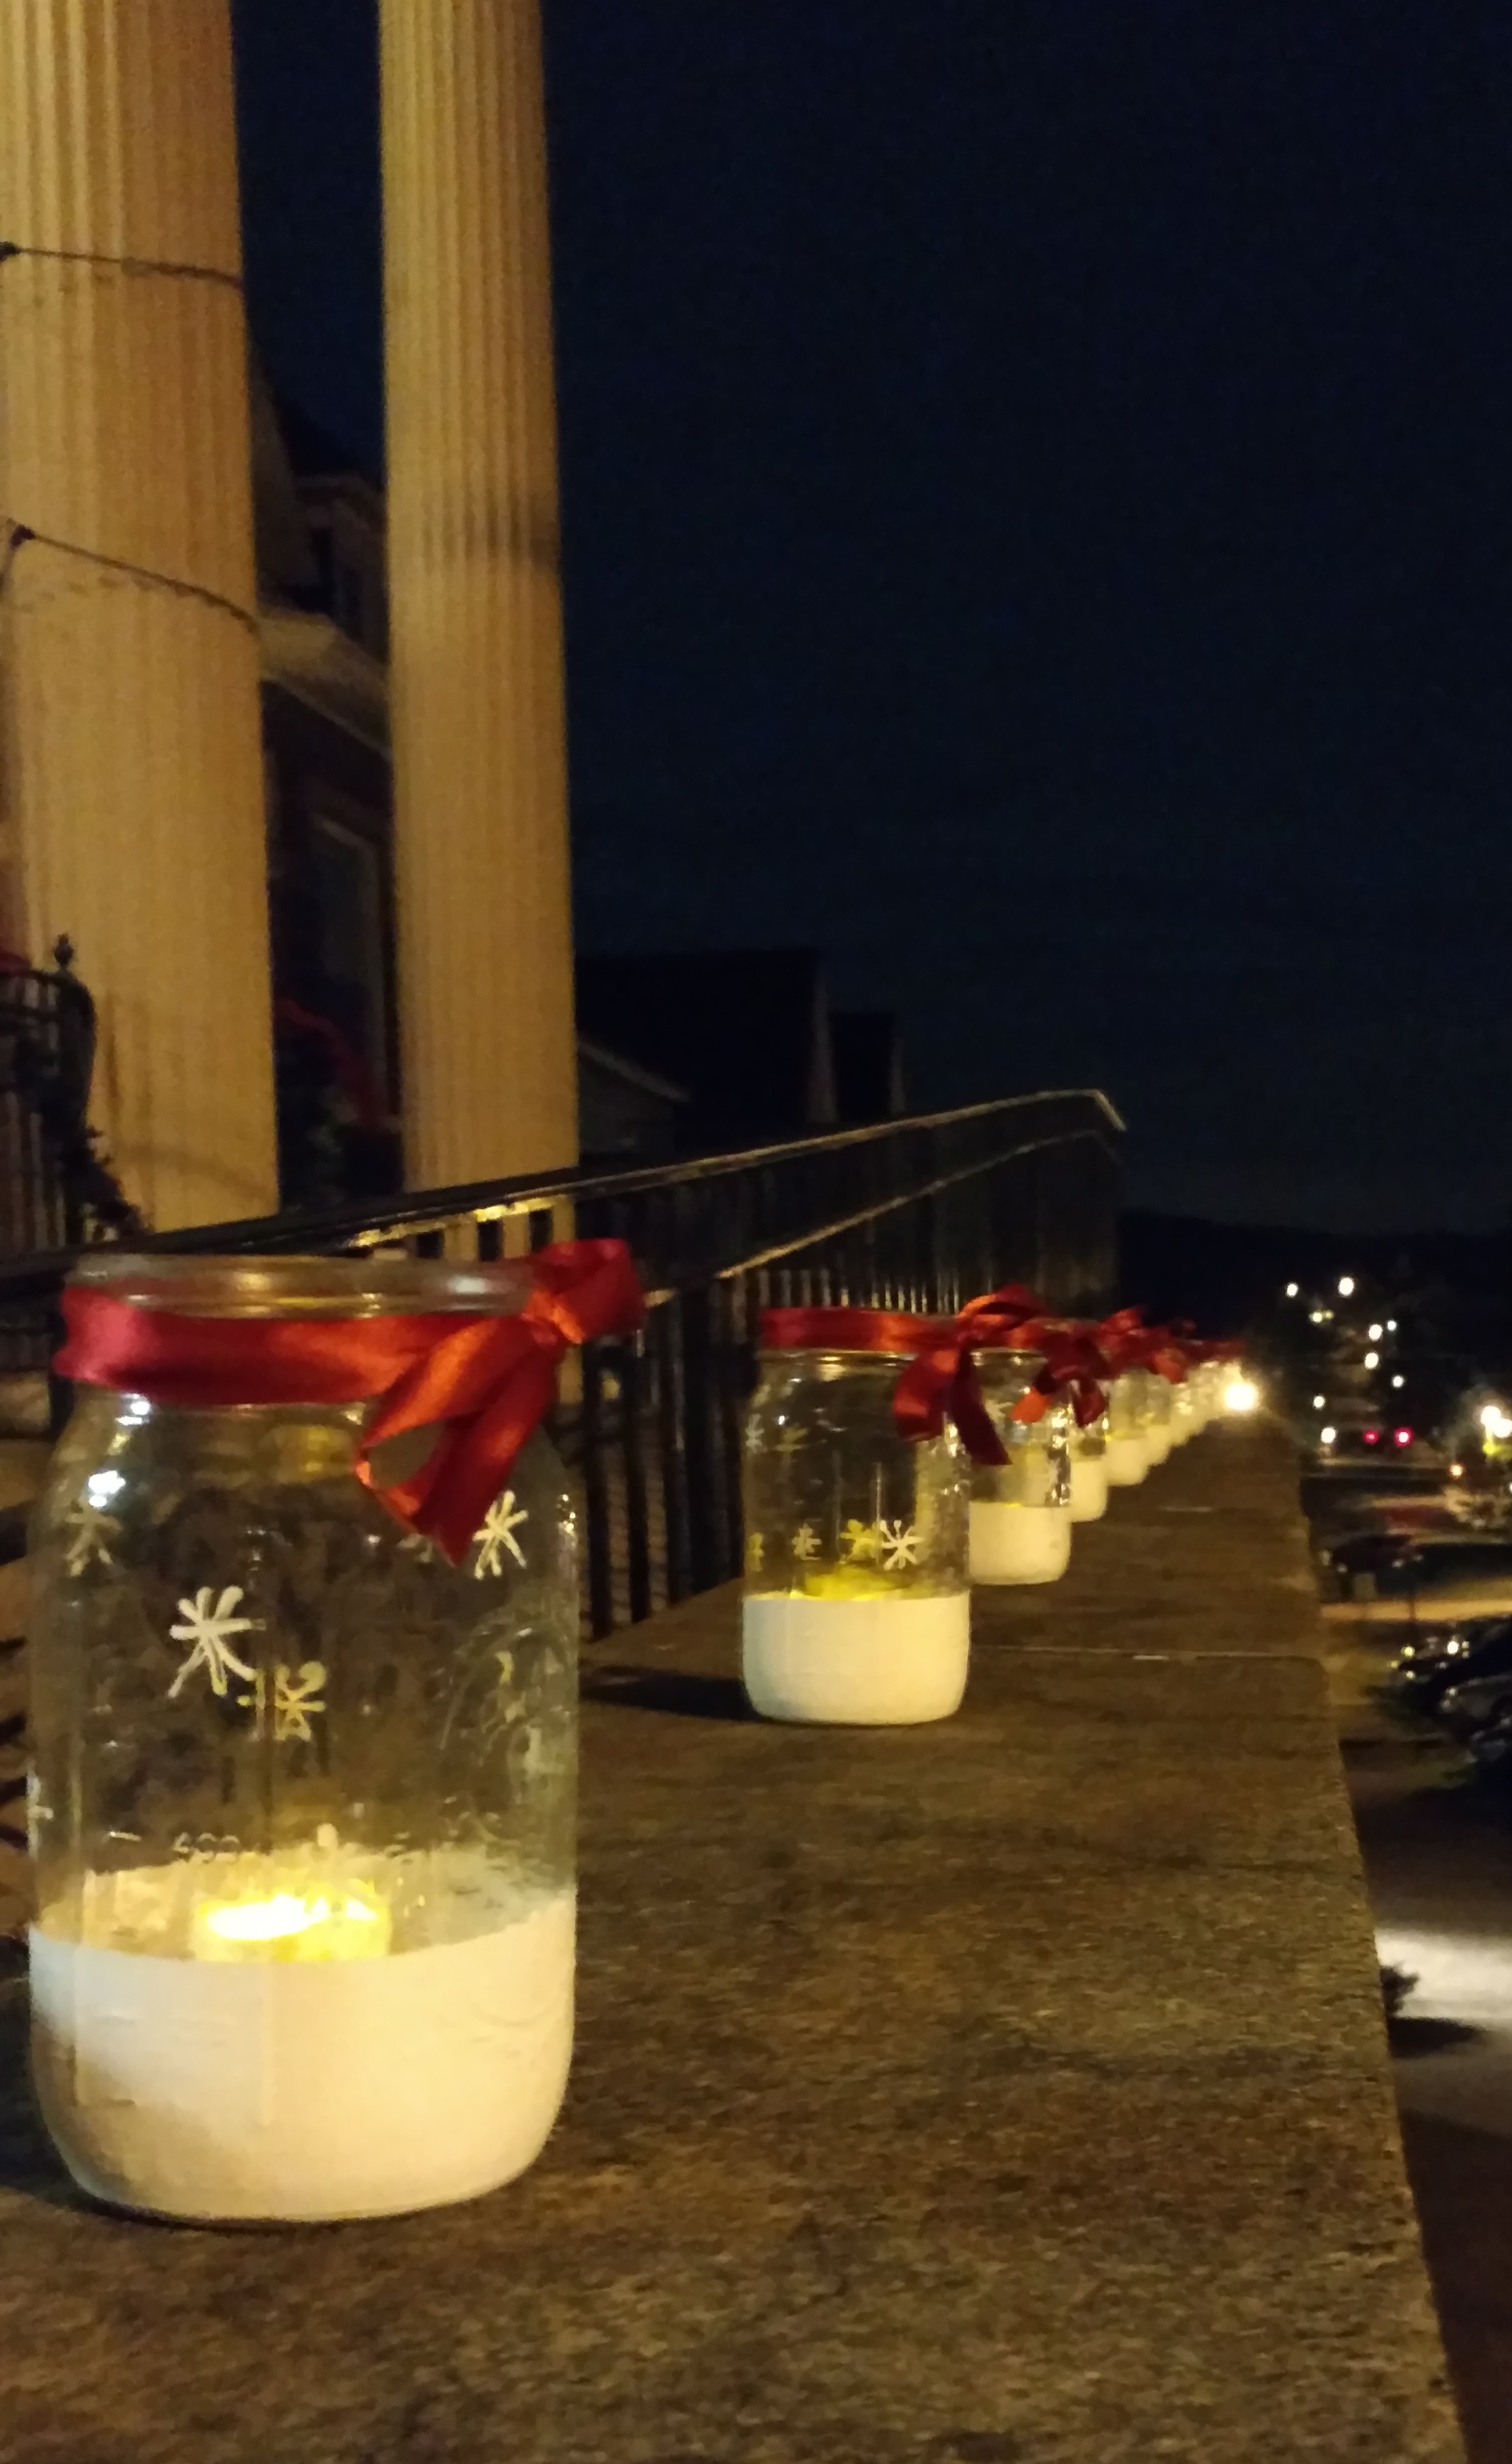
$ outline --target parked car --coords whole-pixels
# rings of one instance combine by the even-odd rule
[[[1374,1553],[1362,1565],[1328,1565],[1324,1588],[1333,1594],[1324,1601],[1323,1614],[1329,1620],[1443,1625],[1512,1613],[1512,1541],[1473,1533],[1429,1534],[1404,1544],[1398,1537],[1391,1551]]]
[[[1413,1484],[1398,1489],[1371,1485],[1343,1486],[1322,1497],[1315,1495],[1310,1510],[1317,1544],[1321,1549],[1348,1539],[1393,1530],[1437,1529],[1456,1530],[1481,1527],[1487,1519],[1475,1500],[1467,1499],[1456,1485],[1436,1482]]]
[[[1483,1732],[1497,1727],[1505,1716],[1512,1715],[1512,1657],[1505,1667],[1496,1672],[1471,1677],[1466,1682],[1450,1685],[1438,1698],[1435,1716],[1453,1737],[1467,1743]]]
[[[1467,1571],[1472,1559],[1504,1545],[1512,1566],[1512,1537],[1503,1544],[1499,1537],[1457,1527],[1441,1532],[1409,1533],[1379,1527],[1329,1541],[1320,1551],[1320,1573],[1326,1598],[1368,1600],[1375,1595],[1372,1589],[1396,1571],[1427,1566],[1439,1560],[1463,1560]]]
[[[1498,1712],[1466,1740],[1470,1755],[1481,1771],[1504,1784],[1512,1772],[1512,1705],[1503,1704]]]
[[[1387,1681],[1391,1690],[1414,1709],[1429,1710],[1443,1706],[1448,1695],[1489,1681],[1512,1696],[1512,1620],[1511,1617],[1466,1621],[1458,1625],[1416,1629],[1393,1662]]]
[[[1338,1404],[1323,1426],[1332,1432],[1326,1442],[1321,1428],[1312,1441],[1312,1468],[1330,1475],[1357,1476],[1363,1471],[1389,1481],[1397,1475],[1409,1483],[1444,1463],[1443,1451],[1433,1439],[1388,1416],[1371,1414]]]

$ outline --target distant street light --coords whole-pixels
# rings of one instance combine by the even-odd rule
[[[1380,1357],[1378,1352],[1371,1350],[1366,1353],[1364,1356],[1364,1367],[1369,1371],[1376,1369],[1379,1365]]]
[[[1356,1289],[1353,1276],[1346,1275],[1339,1279],[1337,1288],[1340,1295],[1346,1298],[1351,1297]]]
[[[1313,1409],[1322,1410],[1326,1408],[1326,1397],[1322,1395],[1316,1395],[1313,1398]]]
[[[1370,1325],[1368,1330],[1369,1338],[1373,1342],[1378,1341],[1383,1337],[1385,1330],[1382,1324],[1378,1322]]]
[[[1290,1282],[1285,1287],[1285,1298],[1294,1299],[1299,1296],[1300,1287],[1296,1282]]]

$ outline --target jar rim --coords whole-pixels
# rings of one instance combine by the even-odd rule
[[[833,1359],[859,1366],[871,1365],[893,1366],[912,1360],[917,1354],[905,1351],[886,1351],[872,1348],[857,1349],[828,1344],[779,1346],[763,1342],[758,1348],[758,1358],[775,1360]]]
[[[509,1316],[520,1313],[533,1288],[528,1260],[461,1262],[415,1258],[404,1253],[237,1255],[226,1253],[153,1253],[111,1247],[80,1257],[68,1278],[69,1286],[103,1292],[143,1308],[180,1315],[236,1318],[286,1317],[341,1318],[445,1313]]]

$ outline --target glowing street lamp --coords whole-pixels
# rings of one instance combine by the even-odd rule
[[[1348,1299],[1353,1295],[1356,1287],[1354,1278],[1349,1275],[1344,1275],[1338,1280],[1337,1289],[1340,1296]]]

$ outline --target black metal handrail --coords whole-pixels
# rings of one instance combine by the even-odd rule
[[[762,1307],[839,1303],[949,1315],[973,1292],[1020,1279],[1064,1309],[1093,1308],[1113,1289],[1117,1187],[1125,1125],[1106,1097],[1091,1089],[1016,1097],[745,1151],[607,1173],[590,1169],[469,1185],[357,1205],[151,1235],[132,1246],[165,1254],[262,1254],[405,1248],[424,1256],[490,1260],[526,1252],[571,1234],[626,1241],[650,1302],[644,1334],[586,1345],[559,1409],[556,1431],[580,1489],[586,1531],[586,1622],[597,1636],[739,1573],[742,1555],[739,1493],[740,1432]],[[9,1312],[55,1306],[74,1252],[55,1252],[0,1266],[0,1332]]]

